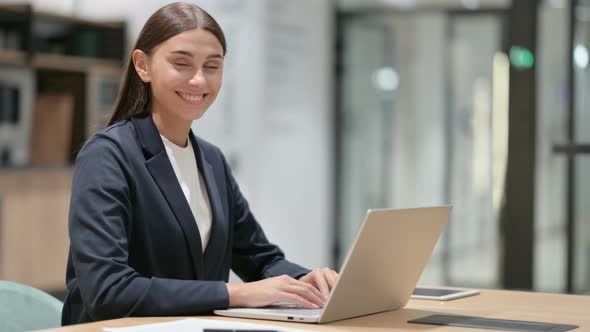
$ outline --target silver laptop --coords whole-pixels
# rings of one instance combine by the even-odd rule
[[[320,309],[308,309],[276,305],[262,308],[237,308],[213,311],[218,315],[235,317],[313,323],[325,323],[365,315],[398,309],[406,305],[418,281],[435,245],[449,218],[451,211],[451,206],[443,206],[396,210],[392,209],[368,210],[359,232],[340,271],[340,275],[324,307]]]

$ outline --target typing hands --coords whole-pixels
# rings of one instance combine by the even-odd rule
[[[248,283],[228,283],[227,286],[230,302],[230,307],[261,307],[270,305],[277,302],[287,302],[294,303],[306,308],[315,309],[323,307],[328,297],[330,291],[333,287],[338,277],[336,272],[328,268],[316,269],[298,280],[285,275]]]
[[[315,269],[310,273],[298,279],[299,280],[312,285],[318,290],[326,301],[328,297],[331,290],[334,286],[338,277],[338,273],[333,270],[329,268],[322,268],[320,269]]]

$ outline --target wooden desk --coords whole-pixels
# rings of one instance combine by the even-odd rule
[[[576,332],[590,331],[590,296],[584,296],[538,293],[491,290],[483,290],[480,295],[461,299],[443,302],[422,300],[411,300],[406,307],[393,311],[319,325],[315,324],[289,323],[255,320],[250,320],[205,316],[200,318],[267,324],[317,331],[368,331],[372,332],[389,331],[426,331],[433,330],[437,332],[452,331],[479,331],[474,329],[443,327],[429,325],[407,324],[408,320],[437,313],[477,316],[491,318],[536,321],[578,325]],[[105,327],[122,327],[181,319],[186,317],[147,317],[145,318],[126,318],[60,328],[46,331],[63,332],[72,332],[101,331]]]

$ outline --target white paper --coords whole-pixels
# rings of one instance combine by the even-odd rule
[[[246,329],[265,330],[285,332],[299,332],[314,331],[307,329],[294,329],[264,324],[256,324],[224,321],[190,318],[168,322],[147,324],[120,328],[104,328],[104,332],[166,332],[170,331],[179,332],[202,332],[204,328],[221,329]]]

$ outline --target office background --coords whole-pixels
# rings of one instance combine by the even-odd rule
[[[368,208],[453,204],[453,216],[420,281],[424,284],[579,293],[590,293],[590,160],[587,155],[590,139],[589,75],[590,1],[584,0],[486,0],[323,0],[194,0],[220,21],[229,43],[222,92],[205,117],[194,124],[194,132],[222,147],[257,217],[272,242],[278,243],[292,260],[310,267],[339,267]],[[121,69],[141,27],[151,12],[171,1],[0,0],[0,80],[1,92],[0,145],[2,168],[0,172],[0,278],[25,283],[62,296],[67,249],[67,212],[72,160],[84,140],[103,125],[116,95]]]

